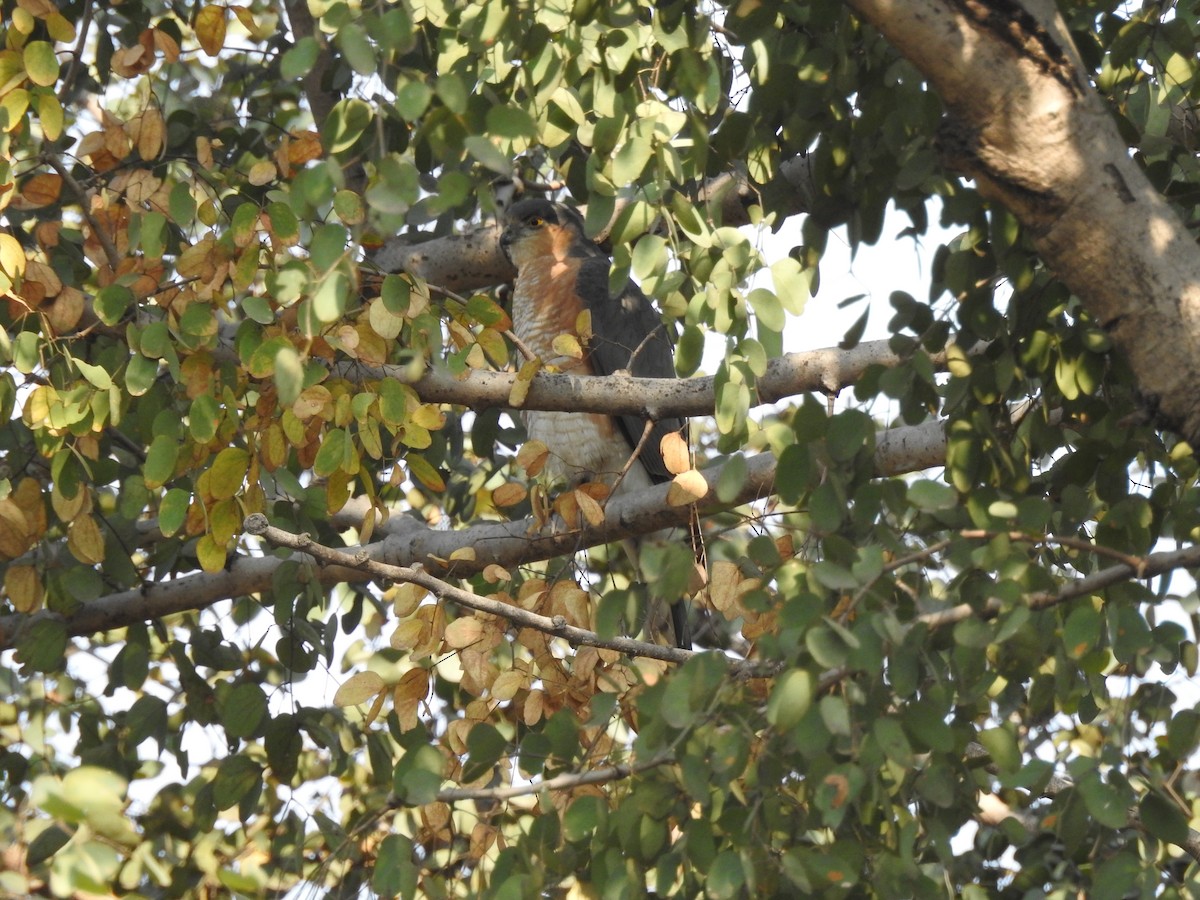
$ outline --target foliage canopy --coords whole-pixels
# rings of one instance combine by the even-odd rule
[[[1197,787],[1186,771],[1200,744],[1200,714],[1181,707],[1178,685],[1197,671],[1197,594],[1174,570],[1195,566],[1200,507],[1193,447],[1141,416],[1137,386],[1105,329],[1037,257],[1021,221],[945,166],[936,140],[944,109],[918,69],[841,3],[347,2],[196,4],[4,0],[0,65],[0,573],[1,892],[61,896],[641,896],[1192,896],[1200,892]],[[710,481],[626,503],[631,528],[657,509],[678,525],[697,500],[710,550],[704,636],[693,654],[620,638],[650,598],[684,594],[693,562],[683,543],[647,547],[643,585],[603,531],[606,510],[586,491],[548,496],[516,415],[479,395],[485,371],[518,371],[499,285],[510,276],[489,229],[510,179],[586,208],[588,229],[612,245],[616,279],[633,274],[676,330],[679,375],[700,373],[705,343],[722,345],[697,423],[697,454]],[[1196,5],[1099,2],[1067,3],[1062,11],[1092,81],[1149,180],[1193,226],[1198,223]],[[934,216],[958,235],[934,252],[927,297],[892,294],[888,345],[843,379],[784,357],[785,333],[820,287],[821,253],[836,227],[856,246],[925,234]],[[790,252],[768,260],[748,223],[792,236]],[[503,390],[514,407],[545,378],[526,366]],[[796,374],[783,403],[760,406],[781,365]],[[935,456],[911,456],[906,439],[933,435]],[[903,236],[882,233],[889,208],[908,218]],[[407,271],[385,270],[397,234]],[[853,357],[865,318],[834,354]],[[819,394],[853,387],[836,408]]]

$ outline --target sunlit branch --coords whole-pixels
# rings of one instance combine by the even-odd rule
[[[447,803],[470,800],[498,801],[550,791],[570,790],[582,786],[600,784],[623,779],[673,761],[670,755],[661,755],[644,762],[609,766],[589,771],[565,773],[527,785],[474,788],[462,788],[444,789],[438,792],[436,800]],[[397,808],[407,805],[393,796],[389,801],[390,808]]]
[[[656,418],[712,415],[715,404],[715,377],[649,378],[622,375],[588,376],[540,372],[533,379],[522,403],[522,409],[580,411],[616,414],[641,414]],[[786,354],[770,361],[764,374],[756,381],[754,403],[767,404],[807,392],[835,394],[858,381],[870,366],[896,367],[908,358],[893,352],[886,341],[865,342],[849,350],[833,348]],[[410,367],[393,365],[371,366],[345,361],[335,366],[334,373],[354,381],[394,379],[411,385],[423,401],[459,404],[473,408],[508,407],[517,376],[513,373],[472,370],[458,377],[441,368],[432,368],[415,377]],[[949,350],[929,355],[935,369],[944,369],[948,362]],[[984,344],[965,352],[980,353]]]

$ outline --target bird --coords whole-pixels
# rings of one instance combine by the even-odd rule
[[[623,371],[638,377],[675,378],[673,342],[658,312],[632,278],[616,295],[610,292],[611,258],[586,234],[582,217],[571,207],[539,197],[518,200],[506,212],[500,247],[517,271],[512,293],[512,329],[522,344],[544,364],[572,374],[603,376]],[[527,410],[523,415],[529,439],[541,441],[550,451],[544,470],[551,480],[572,487],[591,480],[605,483],[616,496],[642,491],[673,478],[659,448],[664,437],[675,432],[686,439],[687,420],[677,416],[652,420],[636,414],[612,415],[588,412]],[[690,647],[686,611],[681,601],[670,604],[676,646]],[[581,312],[590,316],[590,332],[579,343],[580,353],[564,352],[554,342],[562,334],[577,336]],[[640,443],[637,458],[628,464]]]

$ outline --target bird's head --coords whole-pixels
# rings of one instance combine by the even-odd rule
[[[563,259],[571,255],[580,255],[595,246],[586,237],[582,218],[569,207],[541,198],[531,198],[517,202],[506,212],[504,229],[500,240],[501,248],[507,257],[518,270],[529,261],[539,258]]]

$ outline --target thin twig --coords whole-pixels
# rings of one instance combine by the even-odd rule
[[[60,160],[52,154],[43,154],[42,158],[61,177],[78,199],[82,214],[104,251],[111,270],[116,273],[120,260],[120,256],[110,235],[100,227],[99,223],[91,212],[89,195]]]
[[[564,773],[554,777],[526,785],[485,788],[460,788],[444,789],[438,792],[437,800],[448,803],[465,800],[505,800],[538,793],[544,790],[569,790],[581,786],[604,783],[627,778],[639,773],[671,762],[673,758],[669,755],[659,755],[643,763],[619,764],[590,771]],[[405,805],[397,797],[389,798],[389,805],[394,808]]]

